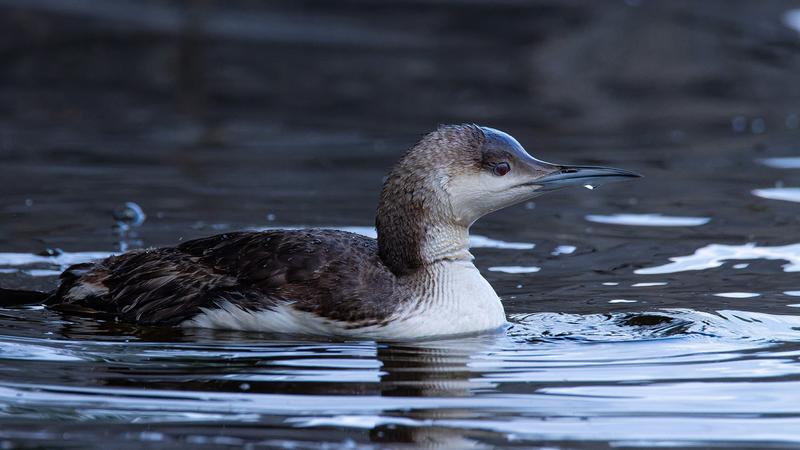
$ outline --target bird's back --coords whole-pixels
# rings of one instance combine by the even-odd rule
[[[355,327],[378,325],[387,320],[401,301],[396,279],[379,258],[376,240],[356,234],[331,230],[278,230],[263,232],[234,232],[185,242],[176,247],[132,251],[97,262],[72,266],[62,274],[60,286],[49,300],[50,305],[64,309],[87,309],[107,313],[120,320],[149,325],[170,325],[179,324],[222,305],[232,305],[246,311],[267,311],[285,307],[332,321],[347,323]]]

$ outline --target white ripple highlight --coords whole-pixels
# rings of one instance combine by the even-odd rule
[[[574,253],[576,251],[577,247],[569,245],[560,245],[555,248],[552,253],[550,254],[554,256],[570,254]]]
[[[793,202],[800,202],[800,187],[782,187],[778,188],[774,188],[754,189],[751,193],[756,196],[762,198],[774,200],[779,200]]]
[[[63,272],[59,270],[39,269],[32,269],[24,272],[27,274],[34,277],[58,276]]]
[[[788,27],[793,29],[798,32],[800,32],[800,9],[794,9],[788,11],[784,13],[783,20],[784,24]]]
[[[714,296],[728,298],[735,298],[739,299],[748,298],[753,298],[761,295],[757,293],[747,292],[726,292],[724,293],[717,293],[713,294]]]
[[[540,267],[532,266],[495,266],[487,268],[489,271],[496,272],[500,272],[512,274],[533,273],[539,272],[541,269]]]
[[[698,249],[692,255],[672,257],[668,259],[673,262],[664,265],[634,270],[634,273],[642,275],[663,274],[697,270],[705,270],[719,267],[729,260],[746,260],[759,259],[788,261],[782,267],[784,272],[800,272],[800,244],[794,244],[782,246],[759,246],[753,242],[742,245],[732,245],[712,244]]]
[[[32,265],[33,264],[48,264],[65,268],[70,265],[95,260],[102,259],[116,254],[112,252],[65,252],[55,256],[45,256],[26,253],[0,253],[0,266],[11,266],[11,267]]]
[[[771,168],[784,169],[800,169],[800,157],[775,157],[771,158],[758,159],[758,162],[766,166]]]
[[[707,217],[669,216],[658,214],[616,214],[612,215],[589,215],[585,216],[586,220],[591,222],[617,225],[640,226],[668,227],[700,226],[709,222],[711,219]]]

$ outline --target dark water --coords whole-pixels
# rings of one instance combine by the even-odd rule
[[[495,447],[590,448],[717,447],[784,448],[800,446],[800,20],[798,2],[478,2],[274,2],[269,7],[242,2],[69,2],[0,0],[0,180],[0,286],[30,289],[52,289],[56,271],[71,262],[134,247],[157,246],[234,229],[291,226],[355,227],[369,234],[381,178],[402,151],[437,123],[476,122],[511,131],[536,157],[557,162],[614,165],[646,174],[641,181],[552,194],[489,216],[474,226],[476,264],[503,298],[512,328],[500,334],[402,344],[347,342],[201,330],[146,329],[56,313],[35,306],[0,309],[0,445],[4,448],[280,447],[299,448]],[[114,227],[113,213],[128,201],[140,204],[148,219],[126,231]],[[59,257],[32,256],[50,250]]]

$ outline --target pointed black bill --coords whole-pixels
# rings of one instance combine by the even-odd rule
[[[558,170],[537,179],[529,184],[541,186],[541,191],[547,191],[559,189],[566,187],[580,185],[592,187],[612,182],[629,180],[629,179],[642,177],[641,175],[622,169],[606,167],[582,166],[558,166]]]

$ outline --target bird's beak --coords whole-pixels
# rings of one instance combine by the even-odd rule
[[[624,181],[633,178],[639,178],[641,175],[622,169],[607,167],[585,166],[567,166],[545,163],[553,168],[553,171],[530,182],[528,184],[540,186],[538,190],[540,192],[550,191],[577,185],[594,187],[603,184],[619,181]]]

